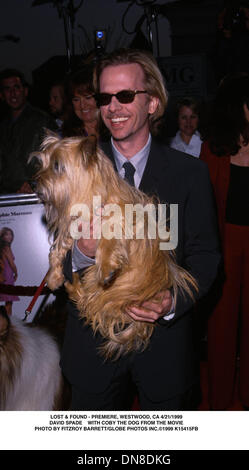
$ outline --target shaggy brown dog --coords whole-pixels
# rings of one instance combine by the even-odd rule
[[[130,305],[140,306],[146,301],[157,298],[160,302],[160,292],[172,288],[176,294],[180,288],[190,295],[195,283],[191,276],[176,264],[172,253],[160,249],[159,244],[161,240],[157,237],[153,239],[149,237],[148,216],[144,223],[144,236],[141,240],[136,237],[137,224],[135,216],[129,228],[125,227],[125,211],[128,204],[140,204],[144,206],[155,202],[142,192],[132,187],[117,175],[110,161],[97,146],[95,137],[60,139],[53,135],[45,138],[40,154],[36,154],[40,161],[41,167],[37,175],[37,191],[45,206],[48,227],[54,238],[50,256],[50,268],[47,278],[47,284],[53,290],[64,284],[63,263],[67,250],[71,249],[74,241],[72,235],[72,222],[82,228],[86,211],[82,209],[82,204],[89,209],[90,218],[92,222],[97,210],[93,207],[93,197],[101,196],[101,218],[102,229],[96,252],[96,263],[85,271],[83,277],[74,276],[73,285],[66,281],[65,285],[71,299],[77,304],[80,314],[92,328],[94,332],[99,332],[106,341],[102,351],[106,357],[116,359],[122,354],[147,347],[155,325],[148,322],[136,322],[125,312]],[[108,211],[110,203],[117,205],[121,215],[115,219]],[[113,238],[102,235],[115,227],[118,236]]]

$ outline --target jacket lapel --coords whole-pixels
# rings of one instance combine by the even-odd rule
[[[73,282],[72,269],[72,252],[73,251],[69,250],[66,255],[65,260],[64,258],[63,269],[63,273],[65,277],[65,279],[69,281],[71,283]]]
[[[167,168],[169,164],[166,148],[158,143],[152,139],[151,149],[149,155],[142,179],[140,184],[139,189],[144,192],[150,196],[156,196],[160,199],[162,198],[162,194],[165,194],[165,190],[171,182],[167,180],[167,175],[168,173]],[[160,202],[166,202],[165,200]]]
[[[139,186],[139,189],[144,192],[151,196],[159,196],[165,192],[165,186],[169,185],[171,181],[166,181],[165,176],[167,173],[166,168],[168,165],[168,158],[166,148],[158,143],[153,139],[152,140],[151,147],[150,151],[144,172],[142,179]],[[101,142],[100,146],[104,152],[109,158],[112,162],[115,169],[117,172],[115,161],[112,150],[111,142],[109,141],[107,142]],[[162,150],[164,154],[162,159]],[[164,177],[162,180],[162,174]]]

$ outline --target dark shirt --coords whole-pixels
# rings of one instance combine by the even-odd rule
[[[227,199],[226,212],[226,222],[238,225],[249,226],[249,167],[240,166],[232,164],[230,166],[230,180]]]
[[[28,164],[27,162],[31,153],[39,150],[40,145],[45,135],[45,129],[56,130],[55,122],[48,114],[41,110],[32,106],[28,102],[20,115],[15,121],[9,117],[3,120],[0,125],[0,193],[3,194],[15,193],[21,187],[24,182],[31,182],[33,176],[36,170],[34,164]]]

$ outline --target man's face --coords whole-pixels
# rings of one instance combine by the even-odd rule
[[[2,80],[2,96],[6,103],[11,109],[13,113],[20,111],[24,108],[26,101],[28,91],[27,87],[23,86],[20,77],[10,77]]]
[[[61,88],[58,86],[53,86],[50,91],[50,96],[49,105],[51,113],[55,116],[56,116],[60,117],[63,113],[63,98]]]
[[[142,148],[145,144],[148,138],[149,132],[149,123],[148,119],[149,115],[155,112],[158,104],[157,98],[151,97],[147,94],[136,94],[133,103],[121,104],[116,97],[112,97],[110,104],[100,107],[102,119],[112,135],[113,139],[117,142],[128,142],[135,145],[136,149]],[[100,76],[100,93],[106,93],[115,94],[120,91],[125,90],[146,90],[146,85],[144,82],[144,73],[140,65],[131,63],[131,64],[111,66],[106,67],[102,72]]]

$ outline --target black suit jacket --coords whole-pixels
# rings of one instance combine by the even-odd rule
[[[172,149],[152,139],[151,149],[139,189],[149,194],[158,196],[161,203],[178,204],[178,245],[176,249],[177,262],[188,270],[197,280],[199,287],[197,298],[201,297],[207,292],[215,278],[220,258],[217,235],[217,225],[214,207],[214,200],[207,166],[200,160]],[[198,358],[194,336],[193,318],[191,312],[193,301],[189,298],[180,295],[177,300],[174,319],[169,321],[163,320],[159,321],[151,340],[150,345],[144,352],[137,354],[134,363],[134,372],[139,385],[152,400],[159,401],[183,393],[198,379]],[[104,362],[97,352],[95,347],[102,342],[100,337],[93,338],[91,329],[81,325],[77,317],[77,311],[71,305],[62,358],[63,371],[70,381],[85,389],[101,393],[108,385],[118,366],[117,362]],[[110,142],[100,145],[115,165]],[[68,254],[65,273],[67,277],[71,278],[71,265],[70,254]]]

